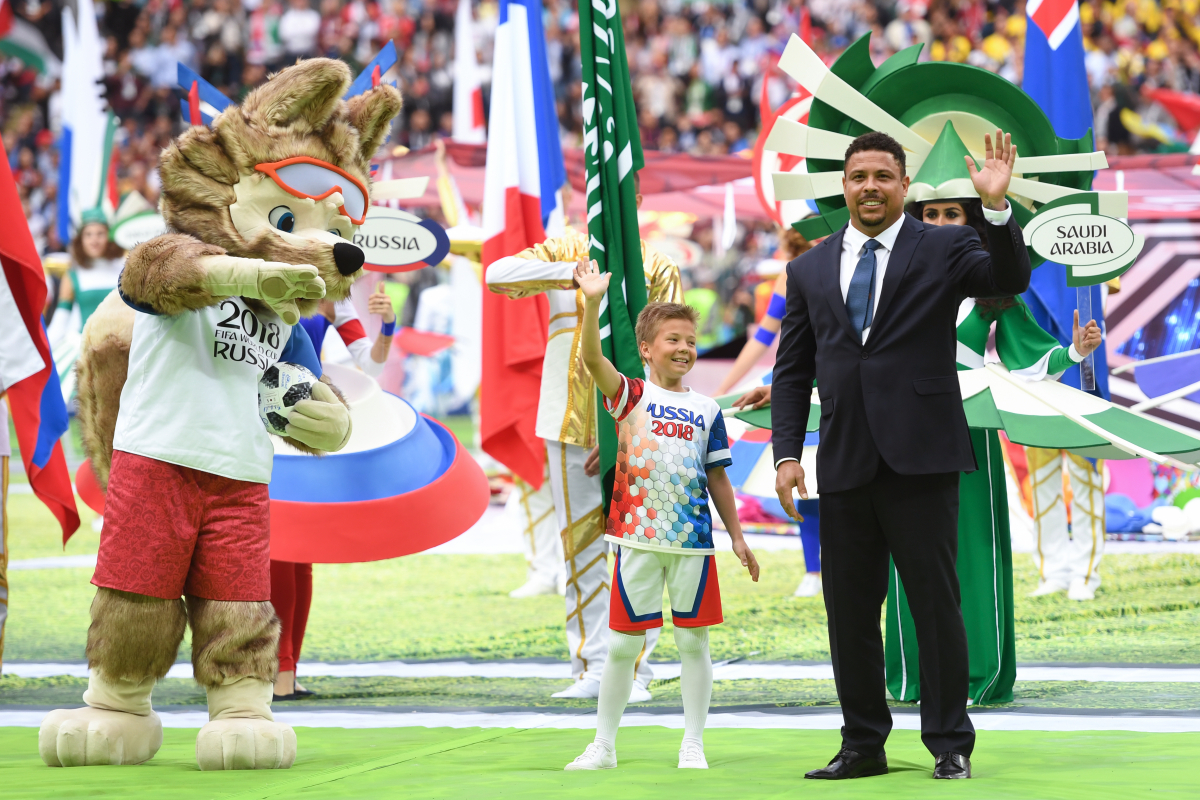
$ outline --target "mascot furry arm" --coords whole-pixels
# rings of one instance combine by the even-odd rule
[[[80,415],[86,447],[107,496],[87,646],[91,675],[84,708],[56,710],[45,718],[39,736],[39,754],[51,767],[141,763],[154,756],[162,742],[162,723],[151,707],[151,690],[174,662],[186,627],[190,626],[194,677],[207,691],[210,720],[198,734],[196,754],[200,769],[289,768],[296,755],[293,729],[274,721],[270,708],[280,624],[269,601],[269,494],[272,446],[257,413],[257,384],[266,368],[284,357],[296,319],[315,311],[318,298],[345,299],[365,259],[350,240],[369,207],[370,158],[383,142],[401,103],[397,89],[383,84],[344,102],[351,72],[342,61],[310,59],[286,68],[214,119],[211,128],[191,127],[161,155],[162,211],[172,231],[132,250],[116,291],[105,300],[85,328],[79,366]],[[296,445],[315,451],[338,450],[349,436],[349,417],[331,388],[318,384],[311,399],[297,403],[289,430]]]

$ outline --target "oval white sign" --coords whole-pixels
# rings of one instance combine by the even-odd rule
[[[1084,213],[1064,215],[1038,227],[1031,236],[1030,245],[1040,255],[1049,261],[1072,266],[1091,266],[1118,260],[1135,246],[1135,236],[1131,228],[1121,220],[1100,215]]]
[[[124,220],[115,226],[111,235],[112,240],[123,249],[127,251],[132,249],[137,245],[167,232],[167,226],[163,217],[155,211],[147,211]]]
[[[419,218],[406,212],[381,206],[371,206],[364,222],[353,235],[353,243],[364,251],[367,269],[374,268],[384,271],[393,271],[410,265],[414,268],[423,267],[439,249],[439,236]]]

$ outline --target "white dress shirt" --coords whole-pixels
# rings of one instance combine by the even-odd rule
[[[842,298],[845,302],[854,272],[860,259],[865,251],[864,244],[871,238],[849,223],[843,238],[843,244],[840,263],[839,281]],[[875,251],[876,260],[875,281],[872,291],[873,302],[871,306],[873,313],[877,310],[879,293],[896,240],[905,220],[903,213],[898,220],[874,238],[881,244]],[[1011,215],[1011,206],[1006,205],[1004,211],[996,211],[983,207],[983,214],[988,223],[1000,226],[1006,225]],[[862,331],[862,341],[865,345],[872,327],[868,326]],[[777,460],[775,464],[777,469],[781,462],[798,459],[788,457]]]

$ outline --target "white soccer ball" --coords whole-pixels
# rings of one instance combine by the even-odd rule
[[[311,397],[313,384],[318,381],[317,377],[304,367],[296,364],[280,362],[265,371],[259,382],[258,391],[259,416],[269,433],[286,436],[286,427],[293,408],[298,402]]]

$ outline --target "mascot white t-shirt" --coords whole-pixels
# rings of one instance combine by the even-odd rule
[[[271,311],[252,311],[241,298],[228,298],[220,304],[172,316],[138,313],[134,326],[127,377],[121,396],[121,410],[115,430],[114,449],[234,479],[264,484],[270,482],[274,448],[258,413],[258,383],[266,369],[279,361],[293,330]]]

